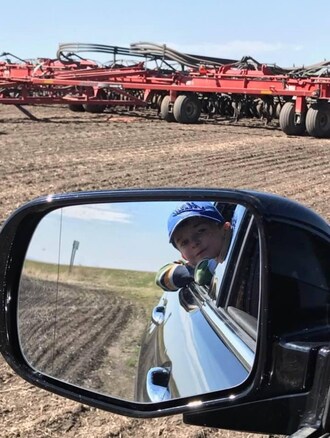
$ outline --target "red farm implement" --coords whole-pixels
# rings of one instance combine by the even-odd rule
[[[287,135],[301,135],[306,132],[313,137],[330,137],[330,63],[325,62],[307,68],[290,70],[259,63],[247,56],[240,61],[183,54],[161,46],[145,43],[133,44],[130,49],[117,47],[83,44],[66,44],[60,46],[56,60],[43,59],[35,62],[20,61],[15,63],[7,61],[0,63],[0,103],[5,104],[25,105],[42,104],[68,104],[73,111],[103,112],[107,108],[116,106],[157,108],[163,119],[169,122],[196,123],[202,114],[212,117],[218,116],[235,118],[246,117],[260,117],[268,121],[277,117],[281,128]],[[83,58],[76,54],[82,51],[89,51],[112,54],[114,59],[111,63],[104,65]],[[120,56],[131,57],[130,66],[118,60]]]

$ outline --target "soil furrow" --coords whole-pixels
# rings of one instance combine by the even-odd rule
[[[241,120],[237,123],[224,120],[205,120],[193,126],[162,122],[153,110],[147,113],[136,111],[117,110],[100,115],[71,113],[65,106],[32,107],[31,111],[42,121],[32,122],[11,106],[0,106],[1,125],[0,132],[1,151],[0,164],[1,182],[0,221],[22,203],[43,194],[65,191],[139,187],[217,187],[248,188],[268,191],[293,198],[313,208],[330,221],[330,187],[329,178],[330,139],[316,139],[306,136],[287,138],[273,122],[268,127],[258,120]],[[0,420],[0,435],[4,437],[23,436],[27,438],[51,435],[55,437],[100,436],[146,437],[167,436],[187,437],[198,436],[223,437],[229,435],[225,432],[183,425],[180,417],[145,420],[132,420],[89,408],[32,387],[14,374],[4,362],[0,360]],[[126,392],[125,381],[128,389],[134,377],[125,366],[137,344],[132,343],[128,351],[120,350],[119,346],[132,341],[130,323],[135,328],[145,322],[143,315],[136,316],[136,309],[132,308],[130,318],[120,312],[116,317],[106,307],[102,291],[90,290],[95,302],[88,298],[88,293],[78,293],[79,286],[68,285],[59,294],[57,299],[67,302],[67,309],[60,308],[63,316],[58,319],[58,350],[57,365],[67,377],[97,388],[107,387],[107,392],[113,392],[113,380],[118,394]],[[45,335],[48,343],[52,316],[50,307],[56,302],[47,288],[45,294],[39,297],[39,307],[35,307],[36,294],[24,297],[23,304],[29,309],[26,314],[40,327],[35,330],[30,327],[27,338],[37,353],[42,346],[35,340]],[[113,309],[122,302],[114,300],[114,291],[109,291]],[[86,352],[81,356],[71,349],[78,345]],[[100,377],[96,369],[102,361],[104,374]],[[74,304],[80,309],[79,313],[72,313]],[[91,316],[97,314],[97,308],[99,312],[98,323]],[[95,322],[95,327],[89,328],[88,320]],[[229,432],[230,436],[248,436]],[[99,347],[110,345],[106,352]],[[49,361],[51,356],[41,360]]]

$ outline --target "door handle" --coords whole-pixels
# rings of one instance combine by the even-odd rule
[[[159,325],[163,323],[164,322],[165,314],[165,306],[157,306],[153,309],[151,318],[153,323],[157,325]]]
[[[170,377],[170,369],[163,367],[154,367],[149,370],[147,374],[146,386],[147,392],[149,399],[153,402],[158,402],[167,400],[171,399],[171,395],[168,386],[169,381]]]

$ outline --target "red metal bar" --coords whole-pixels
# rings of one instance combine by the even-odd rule
[[[0,98],[0,103],[7,105],[11,104],[18,105],[30,105],[53,104],[75,104],[73,103],[81,104],[92,103],[96,105],[117,106],[146,106],[148,102],[142,102],[133,100],[116,100],[82,99],[71,99],[63,97],[33,97],[15,98]]]
[[[64,64],[58,61],[45,60],[38,64],[0,64],[0,84],[2,88],[14,88],[21,89],[19,98],[7,97],[4,92],[0,98],[0,103],[27,102],[39,102],[39,99],[49,99],[48,103],[59,103],[66,99],[77,101],[85,100],[100,103],[96,98],[99,89],[108,89],[116,94],[125,96],[128,100],[125,104],[132,101],[139,105],[147,105],[146,101],[154,90],[171,95],[171,102],[178,93],[220,93],[259,96],[271,96],[296,97],[298,112],[303,111],[301,102],[306,98],[323,99],[330,99],[330,78],[294,78],[284,75],[269,75],[267,68],[255,71],[233,69],[230,65],[216,70],[194,70],[190,72],[175,72],[161,73],[157,70],[146,70],[141,62],[132,67],[127,67],[112,69],[98,67],[96,64],[88,63],[82,68],[77,64]],[[130,94],[132,90],[140,90],[144,92],[144,100]],[[48,95],[40,97],[43,92]]]
[[[153,90],[165,91],[211,93],[228,93],[258,95],[300,96],[326,99],[330,99],[330,80],[317,83],[316,81],[308,80],[297,80],[287,79],[286,81],[264,80],[250,80],[246,78],[214,79],[192,78],[190,79],[184,78],[184,82],[177,80],[171,83],[167,81],[163,84],[158,77],[154,82],[153,78],[144,78],[133,76],[135,77],[123,77],[119,78],[115,77],[110,81],[92,81],[65,79],[48,79],[36,78],[22,79],[18,82],[13,80],[13,83],[20,84],[31,84],[43,86],[47,85],[58,86],[85,87],[107,88],[115,90],[133,89],[142,90],[148,89]]]

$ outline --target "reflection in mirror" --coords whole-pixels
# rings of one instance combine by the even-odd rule
[[[259,236],[253,215],[242,205],[208,202],[135,202],[79,205],[60,208],[46,215],[37,226],[28,249],[20,282],[18,324],[20,343],[25,358],[34,369],[66,382],[114,397],[141,402],[154,402],[230,388],[242,383],[249,375],[255,358],[260,279]]]

